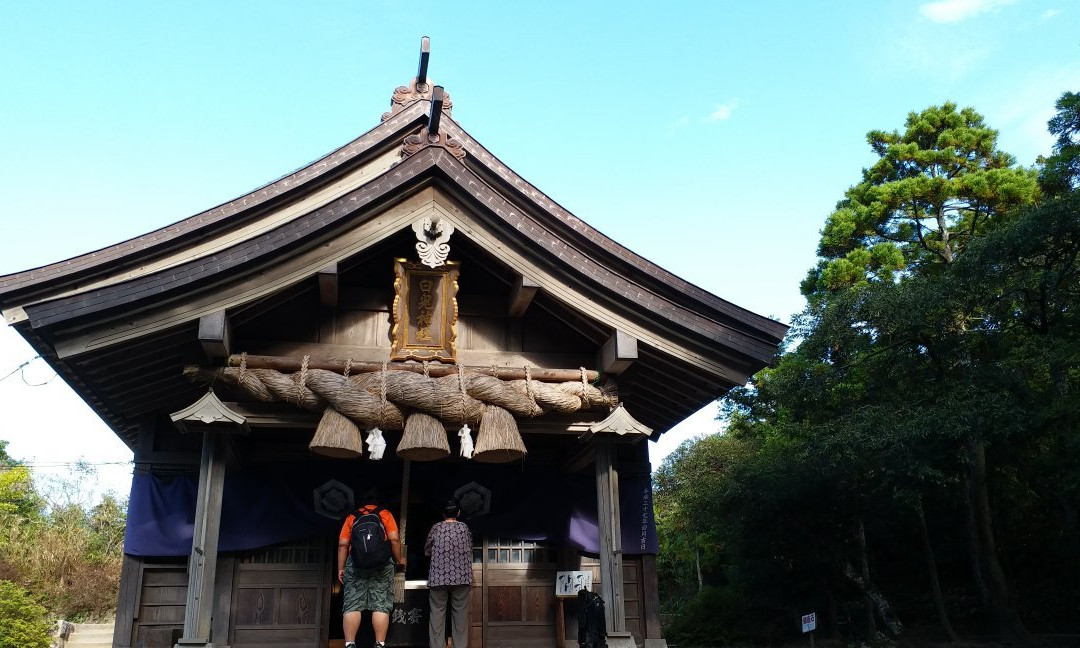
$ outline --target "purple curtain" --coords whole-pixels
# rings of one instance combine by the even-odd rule
[[[366,489],[374,487],[380,492],[380,503],[397,516],[400,503],[401,463],[389,462],[316,460],[311,462],[263,467],[259,470],[230,469],[225,477],[219,545],[221,551],[249,550],[336,531]],[[492,465],[469,462],[412,463],[410,491],[435,513],[456,491],[463,498],[463,516],[476,535],[565,544],[587,553],[598,554],[599,544],[594,477],[541,472],[520,464]],[[125,553],[140,556],[183,556],[191,552],[198,474],[159,475],[138,473],[133,479],[129,501]],[[656,554],[658,549],[649,476],[620,476],[620,513],[623,547],[625,554]],[[409,524],[410,545],[427,532]],[[415,500],[409,512],[412,517],[418,505]]]

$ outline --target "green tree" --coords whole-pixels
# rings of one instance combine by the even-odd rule
[[[7,451],[8,440],[0,440],[0,519],[4,516],[15,516],[21,519],[30,519],[40,515],[43,507],[43,502],[34,489],[32,474],[29,468],[11,457]]]
[[[1054,195],[1062,195],[1076,189],[1080,184],[1080,93],[1066,92],[1056,102],[1057,113],[1048,123],[1049,132],[1056,136],[1053,155],[1040,161],[1044,164],[1040,176],[1040,182],[1047,193]]]
[[[1016,168],[1014,159],[996,148],[997,135],[974,110],[948,103],[908,115],[904,133],[872,131],[867,139],[880,160],[863,172],[863,181],[850,189],[826,223],[818,250],[822,260],[802,284],[813,308],[830,309],[838,294],[880,283],[885,291],[913,278],[931,278],[946,272],[971,241],[1015,215],[1021,208],[1035,204],[1040,196],[1034,171]],[[987,480],[986,437],[996,429],[990,417],[965,418],[952,432],[967,430],[963,442],[967,473],[964,481],[972,540],[974,577],[1004,636],[1026,640],[1027,634],[1009,600],[1008,588],[994,534]],[[947,305],[932,318],[944,335],[921,335],[916,331],[883,341],[878,330],[859,319],[848,319],[848,326],[864,331],[864,349],[854,351],[856,355],[906,347],[923,353],[933,369],[932,380],[940,404],[945,394],[954,393],[953,383],[973,362],[963,338],[981,316],[977,309],[951,308]],[[927,346],[930,337],[943,343]],[[880,296],[880,291],[871,291],[864,296]]]
[[[0,442],[0,578],[10,578],[30,587],[53,614],[70,619],[99,618],[109,616],[115,608],[126,519],[125,504],[108,494],[92,507],[87,500],[88,483],[94,480],[93,468],[82,464],[66,478],[45,481],[44,489],[49,498],[42,495],[29,470],[7,455],[5,442]]]
[[[821,261],[803,284],[804,294],[811,298],[875,280],[890,280],[900,273],[918,272],[928,264],[950,264],[969,239],[978,235],[992,221],[1020,206],[1033,204],[1039,196],[1034,172],[1016,168],[1013,157],[996,149],[997,132],[985,125],[982,116],[969,107],[958,111],[955,104],[947,103],[908,115],[904,133],[871,131],[866,138],[879,160],[862,174],[862,182],[850,188],[825,223],[818,251]]]
[[[25,590],[10,581],[0,579],[0,648],[49,648],[51,641],[49,633],[49,625],[45,608],[33,601]]]

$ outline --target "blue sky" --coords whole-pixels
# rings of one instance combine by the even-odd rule
[[[0,274],[28,269],[122,241],[221,203],[304,165],[377,125],[393,90],[415,75],[420,35],[432,37],[430,76],[452,95],[455,119],[502,160],[576,215],[639,254],[728,300],[786,322],[802,306],[797,285],[812,264],[819,230],[831,208],[872,159],[864,134],[871,129],[901,129],[906,113],[948,100],[976,107],[1001,134],[1000,146],[1028,166],[1051,145],[1044,126],[1064,90],[1080,90],[1080,7],[1065,0],[946,0],[942,2],[802,2],[540,3],[355,2],[20,3],[9,0],[0,9]],[[1,434],[13,455],[34,461],[127,461],[131,455],[58,380],[33,388],[52,374],[37,361],[0,383]],[[711,406],[653,446],[654,464],[682,438],[717,429]],[[0,378],[34,355],[12,330],[0,328]],[[102,466],[107,486],[122,490],[128,466]]]

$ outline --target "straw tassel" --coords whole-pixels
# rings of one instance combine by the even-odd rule
[[[360,439],[360,431],[354,423],[334,409],[327,407],[324,412],[319,422],[314,435],[309,445],[309,449],[315,453],[330,457],[350,459],[361,457],[363,444]]]
[[[404,459],[423,461],[433,461],[447,457],[450,453],[446,430],[438,419],[420,412],[413,412],[407,417],[403,434],[395,452]]]
[[[506,409],[489,405],[485,410],[480,423],[476,444],[472,459],[484,463],[505,463],[515,461],[523,458],[527,452],[514,418]]]

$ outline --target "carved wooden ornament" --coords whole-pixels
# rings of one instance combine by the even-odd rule
[[[395,272],[392,339],[391,361],[414,360],[437,360],[445,362],[456,362],[456,325],[458,314],[456,296],[458,285],[459,266],[457,262],[448,262],[434,269],[402,259],[395,259]]]
[[[417,236],[418,241],[416,247],[421,263],[429,267],[434,268],[441,266],[445,263],[450,251],[449,240],[454,231],[454,226],[450,223],[441,219],[437,216],[427,216],[414,223],[412,228]]]

